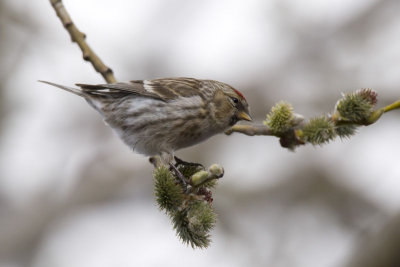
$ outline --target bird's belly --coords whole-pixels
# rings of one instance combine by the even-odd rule
[[[159,154],[163,152],[172,153],[177,150],[197,144],[220,132],[215,130],[211,125],[204,121],[191,118],[187,120],[181,119],[175,120],[170,122],[166,122],[162,124],[154,124],[150,122],[139,129],[139,128],[134,125],[122,128],[115,128],[113,127],[118,136],[130,147],[136,152],[144,155],[151,156]]]
[[[138,153],[150,156],[160,154],[164,152],[171,153],[176,150],[197,144],[224,130],[214,124],[210,116],[204,109],[203,103],[199,97],[191,97],[193,98],[181,99],[178,101],[164,102],[146,99],[138,100],[131,100],[130,106],[126,112],[132,115],[124,118],[113,116],[109,116],[106,121],[126,144]]]

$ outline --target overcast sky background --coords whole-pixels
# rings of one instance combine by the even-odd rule
[[[106,127],[97,113],[75,95],[41,84],[36,80],[46,80],[67,85],[104,82],[88,63],[82,60],[81,51],[73,44],[47,1],[4,0],[0,4],[0,74],[0,266],[189,266],[346,266],[362,244],[361,239],[383,228],[400,211],[399,110],[386,114],[374,125],[360,129],[358,134],[349,140],[338,140],[322,147],[300,147],[294,153],[281,148],[275,137],[252,137],[236,134],[231,136],[219,135],[201,144],[178,152],[181,158],[209,165],[218,163],[225,167],[225,175],[214,193],[214,206],[219,215],[211,247],[205,250],[192,250],[178,240],[166,215],[159,211],[153,198],[152,167],[145,157],[133,153]],[[331,112],[341,93],[363,88],[374,88],[379,94],[379,107],[400,99],[400,16],[400,2],[392,0],[319,1],[315,0],[185,1],[139,0],[135,1],[65,0],[65,5],[79,29],[87,34],[87,41],[121,81],[180,76],[220,80],[241,90],[248,100],[254,120],[260,124],[274,103],[284,99],[294,105],[295,111],[308,117]]]

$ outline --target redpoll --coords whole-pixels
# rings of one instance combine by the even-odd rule
[[[43,82],[60,88],[85,98],[88,103],[101,114],[104,120],[117,134],[124,142],[136,152],[149,156],[160,155],[164,163],[172,163],[174,151],[197,144],[216,134],[223,132],[240,120],[251,120],[247,101],[239,91],[224,83],[211,80],[201,80],[190,78],[165,78],[152,80],[137,80],[126,83],[102,84],[95,85],[83,84],[75,84],[81,88],[74,88],[43,81]]]

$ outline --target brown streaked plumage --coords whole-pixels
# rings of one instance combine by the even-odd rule
[[[152,80],[136,80],[125,83],[103,84],[92,85],[88,84],[75,84],[80,88],[74,88],[43,81],[43,82],[84,97],[88,103],[100,113],[105,121],[118,135],[123,141],[135,151],[148,156],[161,155],[166,164],[172,161],[174,151],[199,143],[216,134],[223,132],[240,120],[251,120],[247,102],[243,95],[237,90],[227,84],[211,80],[202,80],[190,78],[164,78]]]

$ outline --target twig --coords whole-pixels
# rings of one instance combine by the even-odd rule
[[[396,109],[400,109],[400,100],[397,101],[385,107],[384,108],[384,112],[386,112]]]
[[[380,118],[382,114],[396,109],[400,109],[400,100],[398,100],[393,103],[377,110],[373,111],[369,117],[365,122],[357,122],[342,120],[338,120],[334,117],[329,116],[328,119],[335,121],[336,125],[340,126],[351,125],[363,126],[367,126],[376,122]],[[225,133],[226,135],[230,135],[234,132],[244,134],[250,136],[258,135],[283,137],[279,135],[274,133],[268,126],[264,125],[235,125],[229,129]]]
[[[87,43],[85,39],[86,39],[86,35],[83,33],[76,27],[67,11],[62,2],[62,0],[50,0],[50,2],[60,20],[65,28],[69,32],[72,42],[77,43],[81,50],[83,55],[83,59],[90,62],[93,66],[95,70],[101,74],[107,83],[115,83],[116,81],[115,77],[114,77],[112,69],[106,66],[99,57],[98,57]]]
[[[270,129],[264,125],[234,125],[234,126],[226,131],[225,130],[225,134],[230,135],[235,132],[244,134],[249,136],[260,135],[274,135]]]

